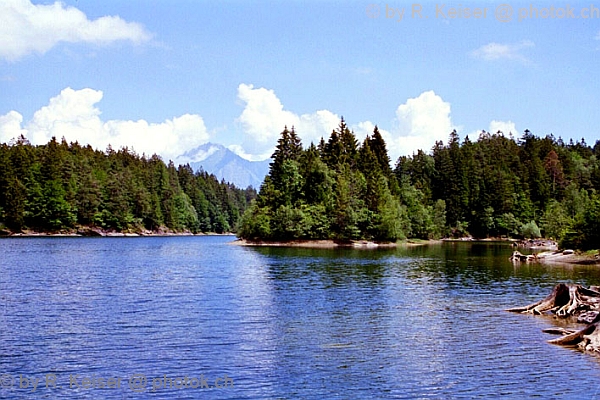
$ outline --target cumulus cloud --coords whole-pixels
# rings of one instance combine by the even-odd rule
[[[238,98],[246,104],[238,120],[246,137],[243,144],[231,149],[246,159],[264,159],[271,155],[284,126],[294,126],[302,139],[305,146],[312,141],[316,143],[323,137],[327,140],[330,134],[339,124],[340,116],[328,110],[321,110],[313,113],[300,115],[285,109],[282,103],[273,91],[263,88],[255,88],[251,85],[241,84],[238,88]],[[390,131],[379,126],[379,131],[388,145],[390,156],[394,161],[401,155],[409,155],[421,148],[427,152],[432,148],[436,140],[445,140],[454,128],[450,116],[450,105],[432,91],[427,91],[415,98],[409,99],[396,110],[396,126]],[[373,133],[375,125],[372,121],[362,121],[355,123],[347,121],[359,140]]]
[[[274,91],[263,88],[255,88],[250,84],[240,84],[238,88],[238,99],[246,104],[238,120],[246,137],[242,147],[249,153],[255,155],[254,159],[263,159],[270,156],[282,130],[286,126],[291,129],[293,125],[306,145],[312,141],[317,142],[322,137],[327,138],[332,131],[339,123],[340,117],[327,110],[322,110],[309,114],[299,115],[285,109],[279,98],[275,95]]]
[[[367,135],[372,136],[375,128],[376,124],[370,121],[362,121],[352,125],[352,128],[357,138],[361,143]],[[397,152],[393,142],[394,142],[394,134],[380,126],[377,126],[380,133],[386,143],[388,150],[390,156],[394,162],[397,158]],[[392,157],[396,156],[395,158]]]
[[[401,155],[409,155],[421,149],[427,152],[431,150],[437,140],[446,140],[453,129],[456,129],[452,122],[450,117],[451,109],[450,103],[446,102],[438,95],[433,91],[428,91],[421,93],[418,97],[408,99],[405,103],[400,105],[396,110],[397,128],[390,135],[389,144],[392,161]]]
[[[252,154],[247,153],[244,148],[240,145],[235,144],[233,145],[227,146],[228,149],[243,158],[252,161],[261,161],[267,158],[265,157],[258,157]]]
[[[15,111],[11,111],[5,115],[0,115],[0,143],[8,143],[10,140],[18,138],[21,135],[27,132],[21,128],[21,126],[23,119],[22,115]]]
[[[16,110],[0,117],[0,139],[5,143],[23,133],[34,144],[46,144],[53,136],[59,139],[65,137],[68,142],[78,142],[85,145],[89,144],[98,149],[105,150],[109,144],[114,148],[128,147],[140,154],[144,153],[148,155],[158,154],[167,160],[173,159],[189,150],[208,141],[209,136],[203,120],[199,115],[186,114],[158,123],[153,123],[142,120],[135,121],[127,120],[114,120],[102,121],[101,112],[96,106],[103,96],[102,91],[90,89],[74,90],[67,87],[57,96],[50,99],[49,104],[34,113],[33,118],[22,127],[23,117]]]
[[[506,136],[512,135],[517,136],[519,132],[516,127],[515,123],[511,121],[504,121],[492,120],[490,124],[488,132],[495,134],[501,132]]]
[[[521,53],[525,50],[535,46],[534,42],[527,40],[525,40],[520,42],[511,44],[505,44],[492,42],[481,47],[471,52],[473,57],[482,59],[488,61],[507,60],[511,60],[529,64],[529,59]]]
[[[97,104],[103,99],[102,91],[87,88],[79,90],[66,88],[58,95],[50,99],[47,105],[36,111],[30,121],[24,122],[22,115],[15,111],[0,116],[0,142],[8,142],[22,134],[34,144],[46,144],[53,136],[60,140],[64,136],[69,143],[76,141],[83,145],[89,144],[98,149],[105,150],[109,144],[116,149],[126,146],[140,154],[158,154],[166,160],[172,159],[178,162],[194,161],[184,155],[188,152],[209,141],[210,136],[201,116],[194,114],[186,114],[157,123],[144,120],[103,120]],[[238,97],[246,104],[237,121],[242,127],[244,141],[227,147],[248,160],[263,160],[271,155],[284,126],[295,127],[306,147],[311,141],[317,143],[322,136],[327,140],[332,130],[337,128],[341,117],[331,111],[323,110],[300,115],[286,109],[273,91],[242,84],[238,89]],[[446,142],[451,131],[456,128],[451,119],[451,105],[433,91],[426,91],[398,106],[392,128],[379,126],[379,131],[387,144],[390,157],[394,163],[400,155],[410,155],[420,149],[429,152],[438,139]],[[372,134],[376,125],[371,121],[347,122],[359,141]],[[513,122],[494,120],[490,123],[489,132],[495,133],[499,130],[507,134],[518,132]]]
[[[3,0],[0,4],[0,15],[2,15],[2,24],[0,24],[0,58],[10,61],[15,61],[31,53],[44,54],[60,42],[77,43],[81,42],[104,45],[117,41],[128,41],[137,44],[147,41],[151,38],[151,34],[139,23],[125,21],[117,16],[106,16],[90,21],[85,14],[77,8],[66,6],[59,1],[49,5],[37,4],[32,4],[30,0]]]

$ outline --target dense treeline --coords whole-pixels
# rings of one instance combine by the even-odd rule
[[[600,248],[600,140],[592,148],[586,144],[584,138],[579,142],[566,144],[550,135],[540,139],[527,130],[518,141],[501,133],[492,134],[483,131],[476,142],[471,142],[467,136],[461,144],[457,132],[452,132],[447,146],[437,141],[430,156],[420,151],[411,157],[402,157],[397,161],[395,173],[398,179],[407,180],[422,192],[427,204],[443,198],[446,202],[447,226],[451,233],[459,236],[469,233],[477,237],[500,236],[524,237],[543,236],[557,239],[565,246],[581,248]]]
[[[423,207],[419,192],[412,187],[400,187],[391,167],[385,143],[377,129],[359,145],[354,134],[342,119],[337,129],[333,131],[327,143],[322,139],[318,146],[312,144],[304,150],[294,129],[284,129],[273,156],[269,174],[261,187],[258,197],[242,217],[239,233],[242,238],[274,240],[307,239],[335,239],[340,240],[369,239],[381,241],[392,241],[409,236],[420,236],[424,224],[432,236],[440,236],[445,225],[445,207],[443,201],[425,207],[427,214],[432,217],[427,221],[413,221],[411,207]]]
[[[256,194],[252,188],[240,190],[202,171],[194,173],[189,165],[176,167],[171,161],[167,166],[156,154],[149,158],[135,154],[126,147],[116,151],[109,147],[106,152],[94,150],[91,146],[83,147],[77,143],[57,142],[54,137],[47,145],[33,146],[22,136],[12,144],[0,144],[0,226],[16,232],[26,229],[45,232],[68,231],[83,226],[97,227],[105,230],[128,231],[150,230],[155,231],[227,232],[235,228],[241,215]]]
[[[360,145],[343,120],[326,143],[323,138],[317,147],[312,144],[305,150],[294,130],[284,129],[272,158],[270,172],[262,186],[258,197],[243,216],[239,234],[248,239],[282,240],[295,239],[368,239],[386,241],[407,237],[428,238],[473,236],[478,237],[552,237],[567,245],[582,248],[598,248],[600,236],[600,141],[592,148],[583,141],[566,144],[551,135],[540,139],[527,130],[519,140],[483,131],[475,143],[467,137],[461,142],[456,132],[451,132],[448,144],[437,142],[430,154],[420,150],[411,156],[400,157],[392,171],[385,143],[377,129]]]

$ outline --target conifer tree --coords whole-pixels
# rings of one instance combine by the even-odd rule
[[[369,140],[369,145],[375,156],[378,162],[380,169],[385,176],[389,177],[391,174],[390,160],[387,149],[386,144],[377,126],[375,126],[373,134]]]

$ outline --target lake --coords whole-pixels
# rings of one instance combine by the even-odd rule
[[[557,282],[575,282],[587,285],[600,285],[600,269],[587,266],[513,265],[507,260],[513,248],[503,243],[453,243],[387,250],[248,248],[228,244],[234,237],[187,237],[91,238],[4,238],[0,242],[0,398],[170,398],[245,399],[288,398],[316,399],[379,398],[418,399],[441,398],[557,398],[580,399],[600,398],[600,358],[546,343],[552,337],[541,330],[559,324],[551,318],[505,313],[506,308],[525,305],[545,297]]]

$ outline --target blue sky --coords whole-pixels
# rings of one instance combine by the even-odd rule
[[[186,160],[177,156],[208,141],[222,143],[249,159],[268,158],[284,125],[294,125],[305,144],[329,134],[343,116],[361,139],[377,124],[384,133],[393,161],[400,155],[431,147],[437,139],[446,141],[452,128],[475,139],[480,130],[512,132],[518,138],[526,128],[541,136],[552,133],[566,140],[585,138],[589,145],[600,139],[600,79],[600,11],[589,10],[590,2],[566,3],[543,1],[526,3],[482,0],[473,2],[335,1],[193,1],[89,0],[63,1],[1,0],[0,11],[3,21],[0,31],[0,141],[5,142],[22,133],[37,145],[55,136],[105,149],[106,145],[133,147],[138,153],[158,153],[166,159]],[[512,8],[511,21],[502,22],[509,14],[497,14]],[[451,18],[451,8],[456,8],[463,18]],[[412,7],[420,7],[422,18],[411,14]],[[481,9],[479,18],[473,18],[475,7]],[[405,9],[403,20],[398,19],[400,9]],[[464,18],[468,7],[471,18]]]

